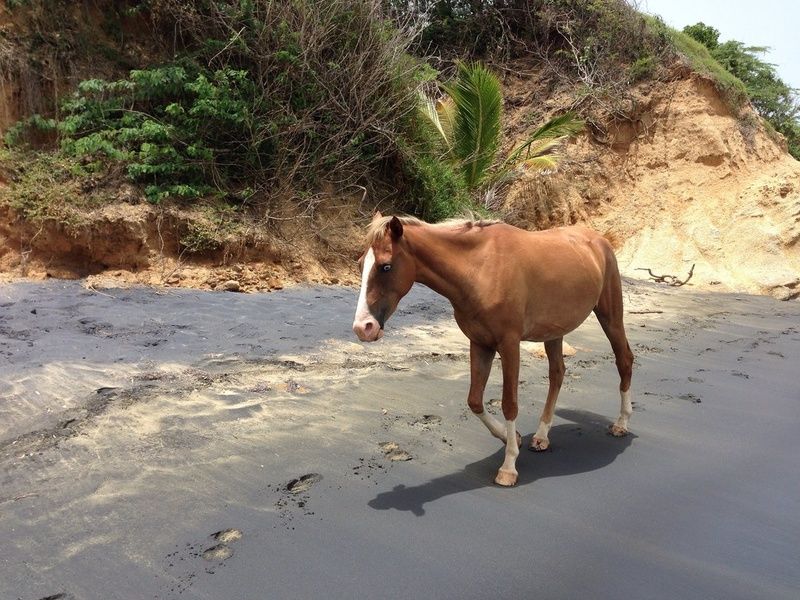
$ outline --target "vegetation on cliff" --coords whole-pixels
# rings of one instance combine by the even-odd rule
[[[118,53],[105,43],[102,55],[118,62],[117,77],[108,77],[108,69],[80,80],[49,106],[37,105],[37,113],[6,132],[10,147],[3,159],[11,184],[2,195],[29,216],[54,215],[43,206],[53,201],[35,177],[56,161],[62,172],[97,189],[97,180],[122,176],[138,184],[150,201],[212,199],[271,219],[313,213],[327,195],[370,195],[373,203],[384,201],[433,220],[449,216],[474,200],[481,178],[473,167],[504,169],[498,156],[500,124],[491,153],[464,151],[456,162],[419,115],[419,91],[436,100],[456,94],[457,80],[451,80],[459,60],[480,59],[498,67],[520,57],[540,70],[549,89],[568,89],[565,106],[585,119],[591,131],[602,129],[606,120],[625,118],[632,83],[666,76],[679,51],[693,56],[695,68],[708,71],[733,105],[750,99],[798,151],[797,99],[749,49],[738,42],[719,44],[711,29],[680,34],[641,14],[625,0],[306,0],[271,2],[260,0],[151,0],[93,3],[114,16],[104,39],[118,42]],[[99,46],[77,44],[86,31],[65,25],[57,43],[70,48],[73,63],[81,47],[89,64]],[[44,14],[44,0],[17,1],[12,11]],[[130,48],[138,35],[151,46],[133,66]],[[539,123],[554,115],[540,114]]]

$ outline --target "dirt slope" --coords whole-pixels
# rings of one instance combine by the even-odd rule
[[[255,222],[238,221],[235,231],[226,232],[210,219],[201,207],[187,208],[154,206],[145,202],[132,204],[122,202],[80,212],[81,222],[69,224],[52,219],[39,224],[27,221],[13,208],[0,205],[0,282],[24,278],[36,279],[57,278],[71,279],[85,277],[90,287],[116,287],[132,284],[239,291],[274,290],[296,283],[355,284],[354,258],[350,250],[361,231],[352,224],[356,220],[348,210],[333,215],[330,211],[321,211],[315,216],[271,225]],[[187,242],[201,228],[212,246],[202,251],[190,251]]]
[[[535,217],[538,201],[540,212],[548,202],[557,204],[556,222],[582,221],[614,237],[622,270],[629,276],[648,277],[640,268],[649,268],[655,273],[685,277],[696,263],[692,285],[769,294],[785,299],[800,295],[800,164],[787,153],[779,138],[770,135],[748,108],[743,119],[733,115],[709,80],[695,75],[683,75],[670,82],[635,89],[631,119],[611,125],[604,140],[582,138],[568,149],[571,160],[544,190],[531,179],[518,183],[509,195],[508,207],[518,220]],[[519,94],[520,81],[510,87]]]

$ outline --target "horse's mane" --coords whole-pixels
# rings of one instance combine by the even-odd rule
[[[475,215],[470,214],[464,217],[449,219],[433,224],[429,224],[422,220],[412,216],[404,215],[398,215],[397,217],[403,225],[410,225],[414,226],[427,225],[438,228],[461,229],[466,231],[474,227],[484,227],[503,222],[499,220],[495,220],[476,218]],[[366,234],[367,245],[371,245],[383,239],[389,223],[394,216],[384,216],[370,222]]]

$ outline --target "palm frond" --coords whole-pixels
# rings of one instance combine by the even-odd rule
[[[564,139],[581,131],[584,126],[584,122],[576,117],[573,113],[566,113],[557,117],[552,118],[539,128],[524,142],[508,155],[504,164],[512,165],[521,160],[525,160],[550,151],[561,143]]]
[[[499,79],[481,64],[461,64],[459,67],[457,76],[454,82],[445,89],[455,104],[455,119],[453,133],[453,148],[457,159],[461,161],[463,171],[468,188],[473,189],[480,185],[494,161],[499,145],[501,129],[501,117],[502,99]]]
[[[456,117],[456,106],[452,98],[446,97],[436,102],[436,109],[443,134],[447,142],[448,148],[452,148],[452,146]]]
[[[515,166],[519,169],[535,170],[539,171],[553,169],[558,166],[561,156],[557,154],[538,155],[521,161]]]
[[[437,103],[421,92],[419,94],[419,111],[430,125],[438,132],[445,145],[450,148],[452,144],[452,133],[448,134],[440,118],[439,112],[437,109]],[[450,123],[448,127],[452,131]]]

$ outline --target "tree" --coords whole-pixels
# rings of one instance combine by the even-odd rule
[[[696,24],[684,27],[683,32],[704,45],[710,50],[714,50],[718,46],[720,33],[718,30],[701,22],[696,23]]]
[[[520,167],[539,169],[554,168],[560,157],[553,151],[563,140],[581,130],[584,123],[570,113],[551,119],[498,163],[497,158],[501,138],[502,98],[500,82],[496,75],[479,63],[467,64],[461,63],[455,80],[444,87],[447,96],[437,102],[428,97],[422,97],[421,112],[438,134],[446,160],[453,162],[461,170],[468,189],[490,188],[513,177]]]

